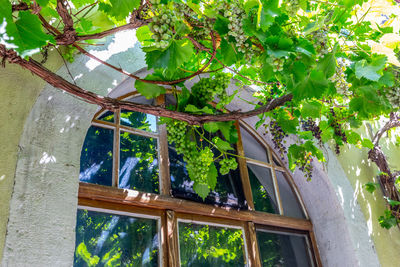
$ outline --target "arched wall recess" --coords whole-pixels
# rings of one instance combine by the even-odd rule
[[[4,266],[25,266],[29,261],[29,266],[42,266],[51,263],[58,266],[70,266],[74,256],[76,218],[80,152],[86,133],[97,108],[47,86],[39,97],[26,123],[20,145],[22,149],[19,158],[17,166],[14,191],[12,199],[6,244],[3,260]],[[312,221],[322,260],[323,266],[357,266],[364,260],[354,252],[355,247],[354,240],[334,188],[328,176],[321,166],[317,166],[313,181],[307,184],[299,172],[293,177]],[[83,62],[79,59],[70,66],[72,72],[83,75],[79,80],[96,92],[106,94],[116,83],[121,85],[111,92],[116,93],[123,88],[133,89],[133,80],[128,79],[123,81],[121,76],[117,77],[104,70],[89,71],[84,67],[87,62]],[[366,251],[370,251],[369,262],[378,263],[370,244],[362,244]],[[243,102],[233,102],[230,109],[249,109]],[[251,90],[243,89],[240,93],[242,98],[251,100]],[[135,60],[134,68],[138,69],[143,66],[143,58],[139,57]],[[247,119],[246,122],[251,126],[255,124],[255,119]],[[66,75],[65,68],[59,74]],[[124,57],[122,52],[119,56]]]

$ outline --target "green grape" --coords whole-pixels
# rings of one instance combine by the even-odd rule
[[[168,9],[167,5],[160,4],[160,0],[151,0],[150,2],[152,5],[154,14],[158,14],[153,17],[152,21],[149,25],[149,30],[153,33],[152,37],[155,42],[155,47],[164,49],[164,48],[168,47],[172,37],[174,34],[173,30],[176,23],[178,19],[172,10]]]
[[[192,86],[192,94],[199,100],[204,103],[212,101],[216,97],[214,96],[226,95],[226,89],[230,83],[231,76],[232,75],[220,72],[215,75],[214,78],[201,78],[197,83]]]
[[[391,87],[386,90],[386,96],[393,108],[397,108],[396,109],[400,107],[400,88],[398,87]]]
[[[292,17],[296,16],[297,12],[300,8],[300,1],[298,0],[291,0],[287,1],[287,3],[286,8],[288,12],[288,14],[291,18]]]
[[[225,175],[229,173],[230,170],[235,170],[237,167],[237,162],[235,158],[231,157],[232,158],[225,158],[223,159],[219,162],[220,166],[220,171],[221,175]]]
[[[345,95],[350,95],[352,92],[348,90],[351,86],[351,84],[346,81],[345,76],[346,78],[344,71],[345,73],[346,68],[344,59],[339,59],[337,63],[338,63],[335,74],[331,77],[328,79],[334,83],[338,94]]]
[[[326,27],[323,28],[318,30],[310,34],[310,37],[316,51],[318,53],[317,56],[318,57],[324,56],[325,54],[329,53],[329,43],[327,35],[328,31]]]

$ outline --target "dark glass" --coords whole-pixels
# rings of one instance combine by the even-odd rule
[[[288,182],[286,178],[284,173],[279,171],[276,171],[277,180],[281,199],[282,200],[283,212],[285,216],[300,218],[306,218],[298,199],[296,195],[293,191],[292,188]]]
[[[124,110],[121,110],[121,116],[120,121],[121,125],[132,127],[138,129],[145,131],[152,132],[157,132],[157,121],[156,116],[151,115],[143,113]]]
[[[197,195],[193,189],[193,183],[190,179],[184,163],[182,155],[178,155],[172,145],[169,145],[169,150],[170,170],[172,194],[175,197],[210,204],[214,204],[218,206],[225,206],[234,208],[247,209],[241,181],[239,168],[225,175],[219,174],[219,165],[217,161],[215,165],[218,171],[217,184],[215,190],[210,192],[204,201]]]
[[[275,165],[280,166],[281,166],[281,165],[278,159],[277,158],[276,159],[274,155],[273,158],[273,163],[274,161]]]
[[[157,139],[132,134],[125,132],[121,132],[120,137],[120,164],[119,171],[120,169],[119,186],[121,188],[132,189],[150,193],[159,193],[159,172],[157,146]]]
[[[80,181],[85,182],[110,186],[112,185],[113,154],[113,138],[114,131],[109,129],[102,128],[94,126],[91,126],[88,131],[83,146],[80,161],[80,173],[79,177]]]
[[[288,267],[305,267],[312,266],[310,262],[309,250],[306,241],[305,236],[299,235],[280,234],[261,231],[257,230],[256,232],[259,248],[262,265],[264,267],[273,267],[277,266]]]
[[[99,120],[110,122],[114,122],[114,113],[109,111],[106,112],[102,114],[102,115],[98,117],[98,121]]]
[[[271,213],[279,214],[279,210],[277,204],[274,187],[272,179],[271,170],[268,168],[258,166],[250,164],[247,164],[248,168],[249,178],[251,186],[253,198],[254,205],[256,211],[261,211]]]
[[[245,153],[245,156],[249,158],[258,160],[264,162],[269,162],[268,153],[268,152],[263,145],[259,142],[246,130],[242,127],[240,129],[242,137],[243,148]]]
[[[152,267],[158,266],[159,258],[159,242],[157,221],[152,219],[137,218],[128,216],[117,215],[85,210],[78,210],[77,214],[76,235],[76,247],[73,266],[135,266]]]
[[[246,264],[242,231],[238,229],[186,223],[179,222],[179,229],[180,266],[185,267],[228,267],[245,266]]]

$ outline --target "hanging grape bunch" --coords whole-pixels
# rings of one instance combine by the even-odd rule
[[[287,2],[287,9],[289,17],[294,17],[297,13],[300,8],[300,1],[298,0],[290,0],[288,1]]]
[[[283,69],[284,61],[282,58],[278,58],[271,56],[271,63],[273,67],[273,71],[275,72],[280,71]]]
[[[250,52],[250,44],[245,42],[248,40],[248,36],[244,33],[243,28],[243,22],[246,18],[246,14],[243,8],[238,4],[240,3],[235,1],[230,3],[225,3],[220,6],[220,10],[225,18],[229,19],[230,24],[229,22],[228,26],[229,30],[227,38],[232,37],[235,39],[236,47],[238,52],[241,52],[247,54]]]
[[[284,154],[286,153],[286,149],[283,142],[284,142],[283,139],[288,136],[282,129],[279,125],[276,120],[271,120],[270,124],[269,125],[269,132],[272,136],[272,140],[274,144],[274,148],[278,150],[282,159],[284,158]]]
[[[231,76],[230,74],[222,73],[218,73],[212,78],[201,78],[197,83],[192,86],[192,92],[194,96],[202,102],[205,103],[212,101],[216,96],[220,97],[221,101],[225,101],[228,96],[226,92],[226,88],[227,88],[230,82]]]
[[[328,79],[331,81],[335,84],[335,87],[338,94],[346,95],[350,95],[352,91],[348,91],[351,86],[351,84],[347,82],[345,78],[346,78],[345,72],[346,68],[345,61],[344,59],[338,59],[337,61],[337,65],[335,74],[331,77]]]
[[[317,124],[313,119],[309,118],[307,121],[303,121],[302,123],[302,127],[304,131],[311,131],[313,136],[313,137],[317,139],[320,145],[322,145],[322,140],[321,136],[322,132],[320,128]]]
[[[157,10],[158,15],[156,15],[152,18],[152,22],[149,25],[149,30],[153,33],[152,37],[155,41],[155,47],[160,48],[164,48],[168,47],[170,41],[173,35],[173,31],[172,30],[177,21],[177,17],[173,13],[173,11],[168,9],[167,5],[160,4],[160,0],[150,0],[151,5],[152,3],[153,11]]]
[[[299,168],[303,173],[308,181],[310,181],[312,177],[313,168],[312,161],[312,153],[310,152],[306,152],[303,158],[297,162],[299,164]]]
[[[238,167],[236,159],[232,157],[228,158],[228,157],[223,159],[219,162],[221,169],[220,167],[220,172],[223,176],[224,175],[228,174],[230,170],[234,170]]]
[[[386,96],[393,108],[397,108],[396,109],[400,107],[400,88],[398,87],[391,87],[386,90]]]
[[[324,56],[325,54],[329,53],[329,46],[328,37],[327,35],[328,31],[326,27],[325,27],[311,33],[310,36],[312,42],[314,46],[315,51],[318,53],[317,56],[318,57]]]

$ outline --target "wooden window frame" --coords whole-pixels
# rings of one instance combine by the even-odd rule
[[[294,182],[288,171],[276,156],[265,141],[249,125],[242,121],[236,121],[235,125],[238,131],[239,140],[237,144],[239,169],[244,193],[249,210],[239,210],[226,207],[221,207],[175,198],[171,195],[171,184],[170,180],[167,133],[165,125],[157,124],[157,133],[146,132],[120,125],[120,110],[114,113],[114,123],[103,121],[95,119],[105,111],[101,110],[95,114],[92,125],[114,130],[113,165],[113,181],[112,186],[105,186],[81,182],[79,183],[78,202],[79,207],[88,207],[92,209],[111,210],[116,211],[112,214],[125,213],[137,215],[154,216],[160,218],[160,254],[162,266],[179,266],[178,220],[191,220],[214,224],[241,227],[249,266],[261,266],[260,253],[258,247],[256,235],[256,225],[271,229],[281,229],[278,231],[289,233],[294,231],[306,235],[311,248],[310,253],[311,259],[317,267],[322,266],[311,222],[302,199]],[[119,138],[121,130],[148,137],[157,138],[159,167],[159,194],[142,192],[135,190],[118,188],[119,166]],[[267,168],[271,170],[272,177],[280,214],[273,214],[255,211],[247,167],[248,163]],[[306,219],[302,219],[284,216],[278,184],[275,171],[282,171],[299,202]],[[241,126],[261,144],[268,154],[269,162],[264,162],[245,157],[240,130]],[[165,96],[161,95],[156,100],[157,105],[165,104]],[[117,98],[122,99],[138,95],[137,91]],[[280,166],[275,164],[273,157],[279,162]]]

